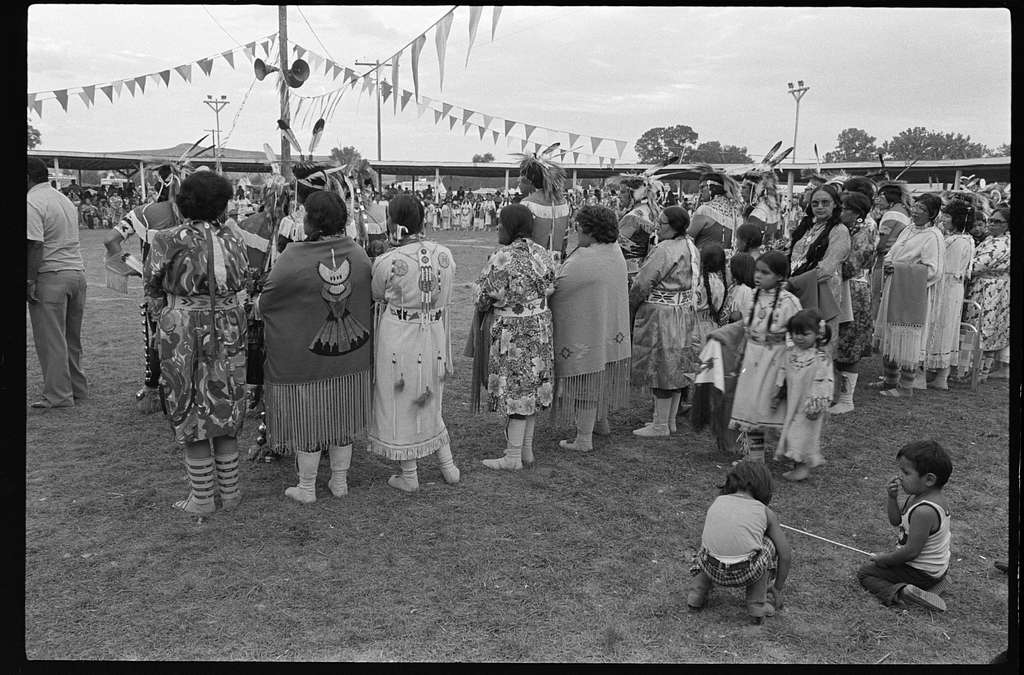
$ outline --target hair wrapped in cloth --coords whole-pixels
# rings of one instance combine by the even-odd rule
[[[553,143],[539,153],[532,153],[528,154],[516,153],[512,156],[519,158],[520,175],[526,178],[537,188],[542,192],[549,201],[555,202],[564,191],[564,186],[566,178],[564,169],[552,159],[560,147],[560,143]]]

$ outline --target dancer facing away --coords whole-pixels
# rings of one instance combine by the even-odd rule
[[[537,412],[552,405],[554,377],[551,313],[547,306],[547,299],[554,291],[555,268],[551,253],[533,240],[534,216],[524,204],[506,206],[501,212],[498,239],[501,245],[488,259],[477,283],[479,290],[475,305],[479,311],[492,313],[493,321],[482,320],[480,331],[488,324],[491,328],[475,342],[481,347],[474,352],[474,358],[482,361],[486,354],[487,384],[490,410],[507,416],[506,430],[507,444],[503,458],[482,460],[485,466],[492,469],[518,470],[533,463],[533,436]],[[483,370],[474,363],[474,372]]]
[[[396,196],[389,203],[389,227],[395,246],[374,261],[372,276],[372,296],[378,307],[377,327],[375,331],[373,417],[368,434],[372,453],[400,462],[402,474],[390,476],[388,485],[407,492],[419,490],[417,459],[436,453],[446,482],[453,484],[459,481],[460,473],[453,460],[448,432],[441,414],[445,380],[452,372],[448,308],[455,272],[455,263],[449,249],[422,237],[423,208],[416,198],[409,194]]]
[[[872,561],[858,569],[857,576],[861,585],[888,606],[902,606],[908,602],[943,612],[947,606],[939,594],[945,588],[950,556],[950,519],[947,500],[942,491],[952,471],[952,462],[945,450],[933,439],[907,443],[896,453],[900,473],[888,482],[886,510],[890,524],[899,528],[897,548],[891,551],[871,554]],[[908,496],[900,508],[897,499],[900,486]]]
[[[795,462],[794,470],[783,473],[783,478],[793,481],[803,481],[809,474],[809,469],[824,463],[820,450],[822,429],[831,398],[833,385],[832,361],[824,347],[832,338],[831,328],[824,323],[816,309],[803,309],[790,319],[787,327],[794,346],[787,348],[776,381],[780,391],[773,400],[773,407],[780,404],[781,388],[785,387],[785,419],[775,457],[787,457]]]
[[[786,327],[789,321],[801,308],[799,300],[781,286],[788,275],[788,260],[786,254],[773,250],[760,257],[755,264],[755,283],[757,287],[749,314],[744,317],[746,340],[741,370],[737,382],[729,426],[742,432],[740,439],[745,445],[747,458],[764,462],[765,432],[776,432],[781,429],[784,419],[783,410],[771,407],[778,372],[785,354]]]
[[[687,597],[687,605],[692,611],[703,608],[714,585],[745,588],[748,612],[755,623],[761,623],[765,616],[771,616],[783,607],[782,590],[788,575],[792,557],[791,550],[776,514],[768,507],[772,494],[772,479],[768,468],[763,464],[742,460],[729,471],[720,494],[707,510],[697,561],[696,579]]]

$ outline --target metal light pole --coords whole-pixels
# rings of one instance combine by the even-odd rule
[[[208,94],[204,103],[214,110],[216,118],[216,131],[214,139],[215,147],[215,151],[216,169],[217,173],[222,173],[221,160],[220,132],[219,115],[220,110],[224,108],[230,102],[225,95],[221,95],[219,100]]]
[[[792,82],[788,82],[788,91],[794,98],[796,102],[796,111],[794,131],[794,140],[793,145],[794,149],[792,163],[796,163],[797,155],[797,137],[799,118],[799,109],[800,101],[804,94],[809,90],[809,86],[806,87],[803,80],[798,80],[795,88]]]

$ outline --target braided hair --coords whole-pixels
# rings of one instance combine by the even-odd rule
[[[839,194],[832,185],[821,185],[813,190],[809,202],[813,200],[814,194],[820,191],[825,191],[833,201],[834,208],[826,223],[824,230],[808,248],[804,262],[798,267],[792,270],[791,274],[795,276],[814,268],[827,252],[831,231],[840,224],[841,202]],[[805,210],[805,215],[793,233],[790,244],[789,257],[792,261],[792,253],[796,244],[814,224],[814,218],[810,203]]]
[[[779,251],[769,251],[758,258],[757,262],[762,262],[768,267],[770,271],[785,280],[789,275],[789,260],[787,256]],[[769,315],[766,332],[770,332],[775,311],[782,292],[781,285],[776,285],[776,292]],[[748,328],[752,324],[761,288],[759,286],[756,290],[747,321]]]
[[[720,315],[725,303],[724,293],[720,304],[716,309],[714,306],[709,281],[709,272],[719,275],[725,288],[725,276],[724,272],[725,260],[724,249],[719,244],[712,244],[705,247],[700,254],[701,271],[703,284],[707,300],[709,314],[717,324],[720,319]]]

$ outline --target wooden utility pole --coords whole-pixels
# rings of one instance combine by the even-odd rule
[[[381,101],[380,78],[380,71],[381,67],[390,67],[390,61],[383,64],[378,59],[374,63],[362,62],[357,61],[354,65],[361,66],[374,66],[374,84],[376,103],[377,145],[377,158],[378,162],[382,161],[382,143],[381,120]],[[378,171],[378,191],[382,193],[382,174]],[[392,95],[397,95],[394,91]]]
[[[286,75],[288,71],[287,14],[287,5],[279,5],[279,32],[278,39],[279,47],[280,89],[280,119],[290,124],[289,99],[289,89]],[[281,172],[284,179],[290,181],[292,177],[290,154],[290,145],[282,133],[281,142]]]

